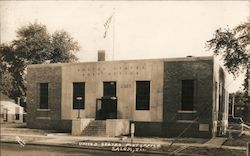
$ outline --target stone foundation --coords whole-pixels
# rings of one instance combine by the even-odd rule
[[[112,137],[124,135],[128,135],[130,132],[129,133],[130,125],[129,120],[125,119],[107,119],[106,122],[106,135],[110,137]]]
[[[72,122],[72,133],[71,131],[72,135],[78,136],[81,135],[83,130],[87,127],[92,120],[95,120],[93,119],[73,119]]]

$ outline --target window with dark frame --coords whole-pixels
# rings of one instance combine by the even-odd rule
[[[3,121],[7,121],[8,115],[8,110],[9,109],[5,108],[3,110]]]
[[[40,83],[40,109],[48,109],[48,83]]]
[[[20,114],[15,114],[15,120],[20,120]]]
[[[20,109],[19,107],[15,107],[15,120],[19,120],[20,118],[20,113],[19,115]]]
[[[73,85],[73,109],[85,109],[85,83],[83,82],[74,82]]]
[[[150,81],[136,81],[136,110],[150,110]]]
[[[111,97],[115,97],[116,95],[116,82],[112,81],[110,82],[104,82],[104,90],[103,91],[104,95],[103,96]]]
[[[182,88],[181,103],[181,110],[187,111],[191,111],[194,110],[194,80],[182,80]]]

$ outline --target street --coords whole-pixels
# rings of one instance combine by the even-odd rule
[[[59,147],[47,146],[27,145],[26,145],[23,147],[18,144],[8,143],[1,143],[0,148],[1,153],[0,155],[3,156],[17,156],[15,155],[22,156],[62,156],[60,155],[69,156],[95,156],[100,155],[109,156],[113,155],[117,156],[125,156],[130,155],[137,156],[141,156],[145,155],[145,153],[140,153],[120,152],[115,152],[99,150],[80,149],[78,148],[69,148]],[[148,155],[156,155],[154,154],[146,154]]]

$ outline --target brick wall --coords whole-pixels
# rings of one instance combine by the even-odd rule
[[[164,123],[163,130],[166,136],[177,136],[181,133],[188,127],[189,127],[186,131],[182,136],[195,136],[199,137],[203,136],[206,137],[210,137],[211,133],[211,128],[213,97],[213,61],[212,57],[210,58],[201,59],[197,58],[190,58],[186,60],[182,61],[166,61],[164,64],[164,93],[163,104],[164,102],[163,111],[163,117]],[[194,105],[194,112],[189,112],[181,111],[181,88],[182,80],[186,79],[191,79],[195,80]],[[209,124],[209,129],[207,132],[199,131],[199,124]],[[193,120],[197,119],[197,121]]]
[[[203,57],[201,58],[193,58],[171,59],[148,61],[137,61],[105,62],[62,65],[58,64],[52,65],[43,65],[29,66],[28,71],[27,113],[28,111],[27,123],[28,127],[35,128],[54,129],[70,131],[72,123],[72,119],[76,117],[76,111],[72,110],[72,82],[86,82],[86,109],[80,114],[87,118],[95,118],[95,103],[97,98],[102,96],[102,89],[103,81],[117,81],[118,87],[118,97],[119,101],[118,114],[118,118],[122,118],[129,119],[136,124],[136,135],[141,136],[168,136],[172,137],[177,136],[182,133],[185,128],[187,130],[181,136],[202,137],[211,137],[213,121],[212,114],[212,110],[215,106],[213,97],[214,91],[214,63],[212,57]],[[143,112],[135,111],[134,91],[135,87],[134,85],[136,80],[150,80],[152,83],[152,97],[151,102],[152,106],[151,110],[145,113]],[[181,111],[181,87],[182,80],[191,79],[195,80],[195,86],[194,111],[190,112],[185,112]],[[49,83],[49,110],[39,110],[39,83]],[[99,76],[99,66],[107,70],[101,71]],[[130,84],[128,88],[122,88],[123,84]],[[128,74],[128,69],[131,69],[131,74]],[[140,71],[137,67],[143,68]],[[130,92],[131,96],[126,95]],[[146,118],[148,113],[148,120]]]
[[[41,65],[31,66],[28,67],[27,82],[28,82],[27,91],[27,126],[31,128],[55,129],[63,129],[63,127],[68,130],[67,126],[71,128],[71,121],[61,121],[61,66],[56,64],[52,66],[45,66]],[[48,83],[48,109],[40,109],[40,83]]]

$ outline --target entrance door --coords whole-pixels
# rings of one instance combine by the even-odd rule
[[[107,119],[116,119],[117,117],[117,106],[116,89],[116,82],[112,81],[110,82],[104,82],[103,85],[103,96],[102,98],[97,100],[97,106],[96,119],[104,120]]]

